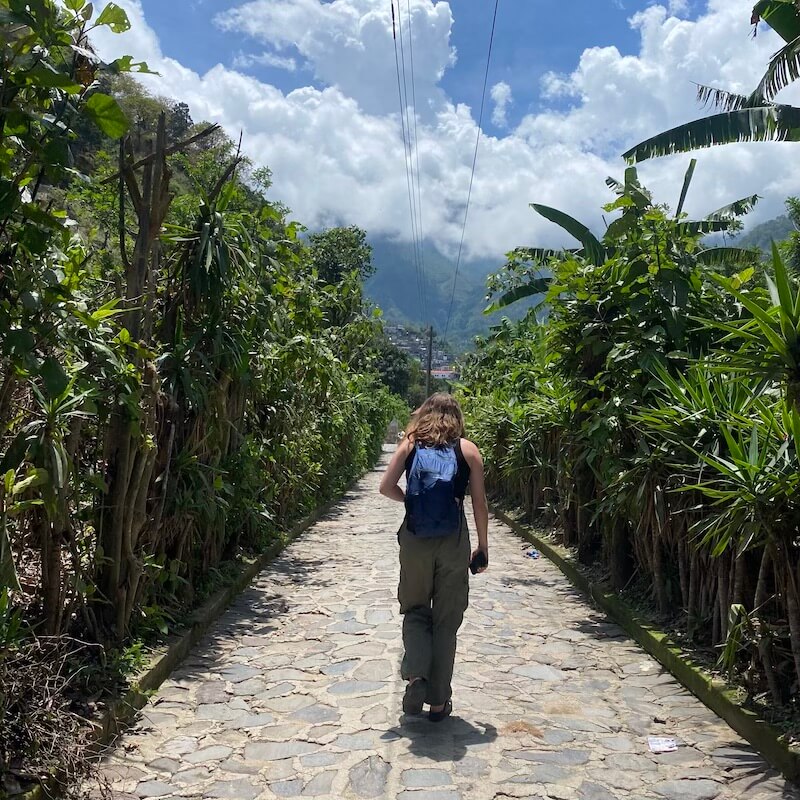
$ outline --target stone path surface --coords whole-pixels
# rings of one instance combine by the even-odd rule
[[[617,627],[595,610],[548,561],[524,558],[525,545],[495,519],[490,526],[490,571],[471,580],[471,604],[460,636],[454,688],[454,716],[439,724],[401,714],[400,623],[395,596],[398,573],[396,533],[403,509],[376,492],[388,456],[327,516],[297,541],[245,592],[158,693],[136,727],[123,737],[103,768],[116,798],[194,798],[250,800],[295,797],[412,800],[490,800],[508,798],[708,800],[796,798],[795,789],[774,772],[732,730],[679,685]],[[647,735],[675,736],[678,752],[653,756],[648,750]]]

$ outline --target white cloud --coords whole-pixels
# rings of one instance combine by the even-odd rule
[[[164,54],[156,36],[146,23],[139,0],[118,0],[131,14],[134,30],[122,36],[99,34],[96,44],[107,58],[129,52],[160,70],[162,78],[142,78],[153,90],[188,102],[194,118],[218,121],[236,138],[242,129],[247,153],[273,170],[275,197],[291,207],[296,217],[311,227],[340,223],[360,225],[372,233],[408,238],[410,226],[389,6],[385,0],[254,0],[236,5],[219,19],[219,25],[252,37],[278,54],[293,46],[325,88],[304,87],[287,93],[236,70],[219,64],[200,76]],[[578,56],[573,73],[547,76],[543,84],[545,106],[502,137],[482,137],[467,232],[468,254],[495,256],[521,243],[564,244],[564,234],[528,209],[531,200],[558,207],[601,230],[601,204],[609,200],[603,178],[625,170],[618,153],[643,138],[698,116],[693,80],[745,92],[754,86],[779,40],[767,30],[754,41],[749,38],[750,0],[712,0],[696,20],[679,19],[663,5],[653,5],[630,20],[642,41],[637,55],[624,55],[613,47],[591,47]],[[421,189],[425,232],[451,252],[459,240],[477,130],[474,109],[451,102],[438,83],[454,56],[450,43],[452,12],[447,2],[410,0],[414,35]],[[766,197],[755,219],[779,214],[786,194],[800,192],[799,144],[736,145],[702,152],[687,210],[698,214],[755,192]],[[661,201],[676,203],[689,155],[647,162],[640,169],[644,181]],[[494,87],[495,113],[503,103],[505,90]],[[786,98],[800,98],[800,91],[789,89]]]
[[[310,64],[317,79],[326,85],[335,87],[356,100],[366,112],[380,114],[390,113],[396,109],[396,77],[391,6],[386,0],[334,0],[328,3],[317,0],[249,0],[216,16],[215,23],[223,29],[246,35],[277,48],[294,46]],[[453,20],[449,3],[426,0],[399,0],[395,3],[398,41],[402,38],[407,80],[411,80],[411,61],[413,55],[417,102],[422,114],[442,104],[444,96],[437,84],[454,57],[449,41]]]
[[[508,124],[507,117],[507,111],[508,107],[513,101],[512,90],[508,83],[501,81],[494,85],[491,89],[491,97],[495,104],[492,116],[492,121],[494,125],[500,128],[506,128]]]
[[[265,51],[258,54],[238,53],[234,58],[232,64],[233,68],[239,70],[245,70],[255,65],[268,66],[277,68],[292,72],[297,71],[297,62],[294,58],[281,56],[273,52]]]
[[[668,10],[671,16],[680,16],[688,14],[690,10],[690,5],[689,0],[669,0],[668,5]]]

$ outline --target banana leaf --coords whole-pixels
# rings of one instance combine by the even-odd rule
[[[551,278],[538,278],[524,285],[511,290],[504,294],[484,310],[484,314],[490,314],[502,309],[522,299],[541,294],[546,294],[550,286]]]
[[[519,247],[508,253],[508,261],[520,259],[536,263],[544,263],[549,261],[550,259],[560,257],[566,252],[580,255],[583,251],[576,249],[560,249]]]
[[[680,218],[697,163],[697,159],[692,158],[685,174],[682,189],[675,215],[676,219]]]
[[[748,214],[755,206],[760,199],[760,195],[754,195],[737,200],[720,208],[708,215],[706,219],[712,220],[729,219]]]
[[[783,105],[771,105],[717,114],[678,126],[637,144],[622,155],[628,163],[636,163],[652,158],[735,142],[768,141],[800,141],[800,108]]]
[[[800,36],[800,15],[794,0],[761,0],[755,4],[752,14],[752,21],[755,25],[760,19],[767,23],[784,41],[789,42]]]
[[[800,35],[773,55],[769,62],[767,70],[753,94],[754,98],[762,103],[770,103],[780,91],[800,77]]]
[[[760,259],[760,252],[744,248],[730,247],[721,246],[706,249],[698,252],[696,255],[697,261],[707,266],[712,266],[717,267],[726,265],[747,266],[757,263]]]
[[[605,259],[605,250],[600,242],[587,227],[572,217],[558,210],[548,206],[537,204],[531,204],[532,208],[542,216],[558,225],[583,244],[586,257],[596,266],[600,266]]]
[[[682,222],[678,226],[683,233],[692,235],[725,232],[731,227],[733,220],[729,218],[727,219],[708,219]]]
[[[749,96],[714,87],[701,84],[697,84],[697,90],[696,100],[703,107],[711,106],[715,109],[725,111],[736,111],[751,105]]]

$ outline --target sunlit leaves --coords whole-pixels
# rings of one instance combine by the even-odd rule
[[[128,17],[125,11],[115,3],[109,2],[105,7],[98,17],[95,24],[98,26],[107,26],[115,33],[123,33],[130,29],[131,25]]]
[[[130,122],[116,100],[111,96],[100,93],[91,94],[84,107],[85,113],[98,127],[103,133],[113,139],[119,138],[125,134],[130,126]]]
[[[643,141],[623,153],[623,158],[631,164],[652,158],[735,142],[800,141],[800,109],[789,106],[776,106],[750,108],[709,116],[674,128]]]

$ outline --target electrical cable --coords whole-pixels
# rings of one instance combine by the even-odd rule
[[[416,163],[417,208],[418,218],[417,227],[419,239],[420,260],[423,288],[427,303],[427,281],[424,249],[425,239],[423,220],[421,189],[421,174],[419,162],[419,141],[417,123],[414,56],[412,26],[411,0],[407,0],[408,26],[408,34],[410,54],[412,98],[412,109],[414,124],[414,152]],[[429,324],[433,324],[431,319],[426,314],[425,318]]]
[[[477,158],[482,131],[482,125],[491,59],[499,5],[499,0],[495,0],[495,5],[488,52],[478,124],[477,133],[468,192],[460,241],[454,274],[452,291],[443,339],[447,337],[452,315],[456,287],[462,254],[468,215],[474,180]]]
[[[410,150],[406,130],[406,113],[407,105],[404,100],[401,84],[401,73],[397,42],[397,22],[395,14],[394,0],[391,0],[391,7],[398,95],[400,106],[400,117],[404,148],[404,158],[406,173],[409,208],[411,220],[412,250],[412,258],[415,270],[420,309],[424,310],[425,299],[422,281],[422,276],[418,256],[415,208],[414,210],[412,178],[409,168],[410,160]]]
[[[410,171],[412,199],[412,233],[422,287],[422,304],[421,309],[423,320],[428,320],[427,301],[427,293],[425,289],[425,277],[419,221],[419,210],[417,202],[419,194],[418,180],[415,179],[414,171],[414,161],[412,143],[411,123],[409,115],[409,98],[402,19],[401,0],[398,0],[397,24],[400,43],[400,49],[405,103],[403,107],[405,114],[405,125],[408,136],[407,143],[407,153],[408,163],[407,167]],[[416,107],[414,102],[412,110],[416,127]],[[413,65],[412,67],[412,89],[413,87]],[[415,180],[417,184],[417,188],[415,192]]]

